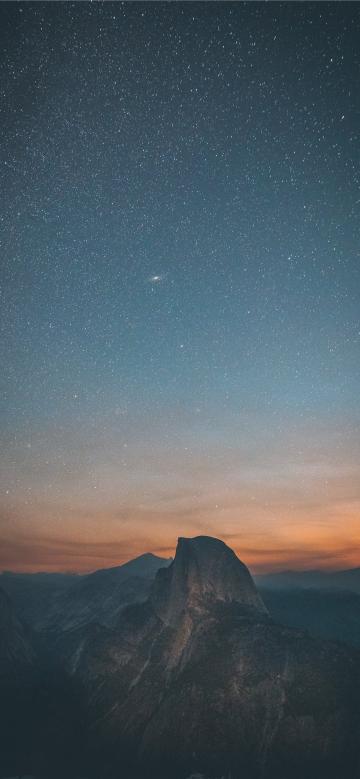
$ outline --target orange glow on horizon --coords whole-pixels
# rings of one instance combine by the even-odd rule
[[[360,514],[358,505],[342,504],[333,511],[333,516],[324,517],[322,512],[309,512],[306,518],[300,510],[287,519],[282,514],[278,521],[265,520],[262,508],[257,510],[239,522],[240,511],[223,510],[221,519],[213,515],[186,518],[159,518],[150,512],[134,515],[125,527],[117,527],[117,516],[110,512],[95,513],[89,518],[85,531],[82,516],[77,525],[71,520],[60,535],[48,522],[37,522],[36,531],[28,534],[22,522],[13,523],[1,545],[0,569],[27,572],[58,572],[67,571],[82,573],[118,565],[143,553],[150,552],[163,557],[173,557],[178,536],[212,535],[223,540],[254,573],[258,573],[289,569],[336,569],[356,567],[360,564]]]

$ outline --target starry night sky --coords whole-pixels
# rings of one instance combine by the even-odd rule
[[[1,3],[1,260],[2,324],[1,567],[22,570],[88,570],[117,563],[144,551],[171,554],[178,535],[213,534],[226,540],[255,571],[292,567],[344,567],[360,563],[359,397],[360,393],[359,134],[359,64],[360,6],[355,3],[28,3]]]

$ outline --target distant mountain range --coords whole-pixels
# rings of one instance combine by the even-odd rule
[[[120,566],[99,570],[86,575],[41,573],[33,574],[19,574],[8,572],[0,574],[0,586],[8,593],[20,618],[27,624],[38,630],[66,630],[91,621],[110,626],[114,623],[124,607],[132,603],[145,600],[148,596],[152,581],[158,569],[171,563],[171,559],[161,558],[150,553],[146,553]]]
[[[286,571],[255,576],[255,580],[258,586],[271,589],[288,589],[309,588],[333,590],[345,590],[354,592],[360,594],[360,567],[338,571],[323,571],[319,570],[305,571]]]
[[[98,623],[107,627],[114,627],[124,608],[134,603],[145,601],[149,595],[153,580],[158,569],[169,566],[172,560],[146,553],[120,566],[100,570],[84,575],[53,573],[22,574],[7,572],[0,574],[0,585],[10,597],[18,617],[25,625],[40,632],[49,631],[57,632],[78,627],[90,623]],[[288,571],[255,576],[254,580],[274,620],[289,626],[309,630],[314,636],[343,641],[360,647],[360,567],[336,572],[320,571]]]
[[[310,588],[268,589],[260,588],[259,590],[269,611],[276,622],[293,627],[309,631],[313,636],[331,640],[341,641],[360,648],[360,595],[346,590],[320,589]]]
[[[244,779],[354,779],[360,768],[360,653],[353,647],[311,636],[308,632],[289,625],[291,604],[280,599],[302,597],[297,619],[314,605],[314,590],[256,588],[248,569],[221,540],[203,536],[190,539],[180,538],[173,562],[147,554],[122,566],[79,577],[3,574],[0,584],[8,592],[0,594],[0,730],[4,747],[0,752],[0,777],[28,773],[37,778],[100,779],[188,779],[194,777]],[[359,595],[338,591],[336,597],[344,598],[351,611]],[[318,591],[317,614],[331,592]],[[276,609],[289,617],[288,622],[273,615]]]

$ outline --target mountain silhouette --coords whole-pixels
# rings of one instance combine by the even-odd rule
[[[183,778],[197,772],[207,777],[231,776],[237,779],[285,779],[289,777],[340,777],[353,779],[359,767],[359,653],[342,645],[314,639],[304,632],[275,624],[270,617],[246,567],[223,542],[206,536],[179,540],[174,561],[168,568],[158,570],[148,601],[124,609],[116,628],[112,630],[93,625],[64,634],[58,645],[59,661],[81,688],[88,720],[89,737],[88,766],[95,776],[117,777],[122,772],[129,776],[169,776]]]
[[[259,587],[271,589],[311,589],[354,592],[360,595],[360,567],[355,568],[338,571],[307,570],[303,571],[285,571],[260,575],[256,577],[256,581]]]
[[[88,622],[96,622],[108,626],[113,625],[124,607],[130,604],[143,601],[148,597],[153,579],[159,568],[170,564],[171,560],[159,557],[150,553],[146,553],[119,566],[99,570],[85,575],[63,574],[21,574],[5,573],[0,576],[0,583],[10,596],[18,614],[25,623],[40,631],[48,630],[59,631],[75,628]]]

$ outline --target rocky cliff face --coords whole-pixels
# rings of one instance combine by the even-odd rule
[[[154,610],[165,624],[175,625],[184,613],[191,610],[199,616],[214,605],[217,601],[227,605],[231,603],[241,605],[251,613],[265,614],[267,611],[257,591],[247,568],[237,557],[231,549],[218,539],[204,536],[191,539],[179,538],[175,558],[171,566],[158,574],[153,589],[151,600]]]
[[[338,645],[316,640],[301,632],[276,625],[271,621],[246,568],[223,542],[204,537],[180,539],[173,565],[158,572],[149,601],[125,609],[117,631],[95,628],[72,635],[72,643],[65,643],[61,649],[67,670],[82,687],[90,734],[91,752],[90,763],[94,776],[116,777],[120,770],[128,776],[169,776],[183,778],[196,772],[212,777],[228,775],[241,779],[285,779],[289,777],[339,777],[353,779],[359,767],[359,654]]]

